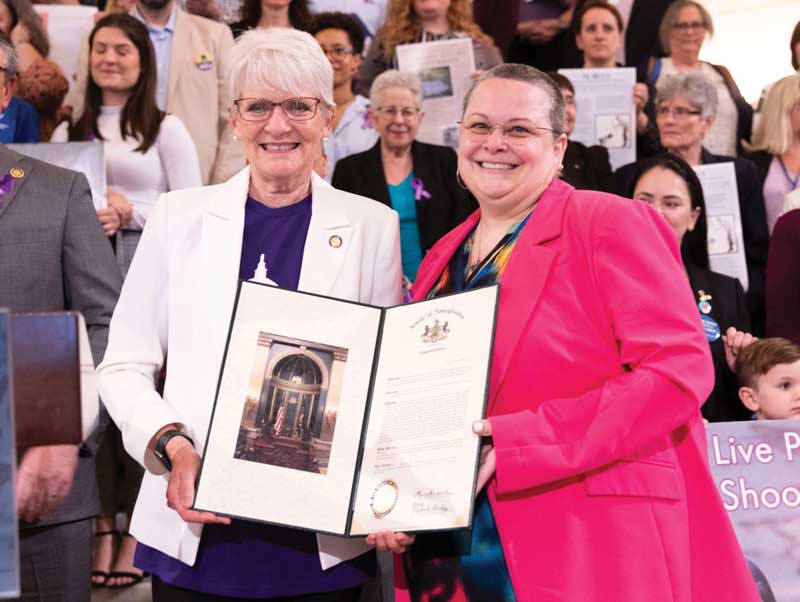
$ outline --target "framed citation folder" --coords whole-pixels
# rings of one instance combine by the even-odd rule
[[[197,487],[194,509],[336,535],[361,536],[384,529],[409,532],[465,528],[470,526],[481,440],[470,428],[485,412],[498,292],[496,285],[386,309],[282,289],[253,282],[241,282],[239,288]]]
[[[80,346],[80,315],[76,312],[45,312],[41,313],[23,313],[11,315],[10,343],[13,371],[13,393],[15,405],[16,444],[19,449],[39,445],[80,444],[83,439],[81,395]]]

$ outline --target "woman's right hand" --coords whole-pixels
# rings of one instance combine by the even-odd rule
[[[218,516],[210,512],[201,512],[190,509],[193,503],[195,491],[195,484],[200,464],[200,458],[193,446],[189,441],[181,437],[176,437],[169,443],[182,441],[186,443],[170,454],[170,449],[166,450],[171,457],[172,469],[167,489],[167,506],[178,513],[184,521],[192,523],[211,524],[222,524],[229,525],[231,521],[228,517]]]
[[[96,213],[104,232],[108,238],[116,233],[120,226],[120,219],[118,213],[111,207],[107,207],[105,208],[96,210]]]
[[[483,443],[481,447],[480,458],[475,490],[476,495],[483,489],[496,472],[496,454],[492,443]],[[482,437],[492,437],[491,423],[487,420],[476,421],[473,425],[473,432]]]

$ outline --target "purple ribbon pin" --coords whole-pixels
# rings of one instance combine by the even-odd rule
[[[372,121],[371,118],[371,114],[369,110],[365,110],[363,116],[362,130],[363,129],[373,129]]]
[[[413,177],[411,183],[412,188],[414,192],[415,201],[419,202],[430,199],[431,195],[428,191],[424,189],[424,185],[421,179],[417,177]]]
[[[5,195],[13,190],[14,186],[14,178],[9,174],[4,174],[0,180],[0,208],[2,208],[2,200]]]

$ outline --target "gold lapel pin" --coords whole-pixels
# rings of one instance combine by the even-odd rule
[[[24,170],[20,168],[16,167],[10,169],[9,173],[13,178],[17,179],[22,178],[25,174]]]
[[[337,235],[332,235],[329,239],[329,245],[334,248],[339,248],[341,247],[343,242],[341,237]]]

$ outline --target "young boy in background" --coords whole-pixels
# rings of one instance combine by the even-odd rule
[[[739,397],[741,401],[747,408],[755,413],[755,418],[761,420],[788,419],[800,419],[800,347],[783,338],[764,338],[753,342],[739,351],[736,361],[736,372],[740,386]]]

